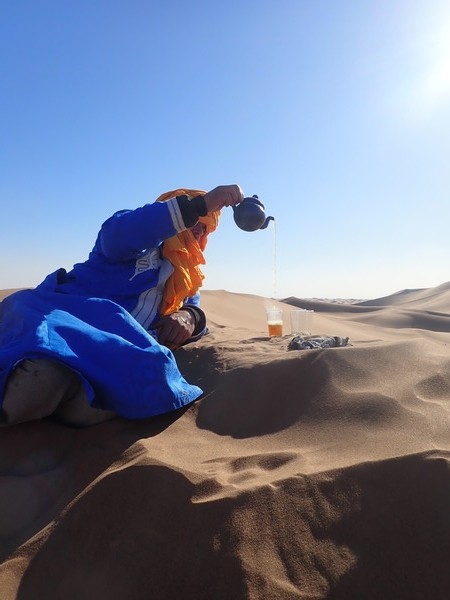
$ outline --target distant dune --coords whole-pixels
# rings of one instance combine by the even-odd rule
[[[18,290],[23,288],[14,288],[12,289],[6,289],[0,290],[0,301],[4,299],[7,296],[11,294],[16,291],[20,291]]]

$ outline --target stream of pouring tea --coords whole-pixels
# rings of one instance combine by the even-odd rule
[[[277,258],[276,245],[277,247],[276,240],[276,221],[274,218],[272,222],[273,224],[273,296],[272,296],[275,300],[277,297],[277,267],[276,269]]]

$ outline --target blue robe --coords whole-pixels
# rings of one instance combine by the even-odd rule
[[[46,357],[58,360],[75,370],[81,375],[89,401],[95,407],[113,410],[120,416],[131,418],[143,418],[177,409],[198,398],[203,393],[199,387],[188,384],[179,371],[172,352],[160,344],[122,307],[108,299],[79,297],[54,291],[57,276],[56,272],[47,277],[36,289],[19,291],[4,299],[0,306],[0,388],[2,396],[8,374],[18,362],[25,358]]]
[[[26,358],[46,357],[60,361],[80,374],[91,406],[115,411],[120,417],[143,418],[178,409],[202,395],[200,388],[187,382],[180,373],[172,352],[157,342],[147,330],[159,317],[157,302],[161,294],[161,264],[159,249],[161,242],[184,228],[175,200],[142,207],[133,211],[120,211],[103,224],[94,248],[86,262],[75,265],[71,273],[61,269],[51,274],[35,289],[19,291],[7,297],[0,304],[0,407],[8,376],[17,363]],[[132,315],[133,311],[144,315],[142,324]],[[193,297],[186,302],[198,303],[198,297]]]

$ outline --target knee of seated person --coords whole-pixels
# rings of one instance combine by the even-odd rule
[[[43,357],[32,359],[26,359],[20,362],[9,375],[5,390],[0,416],[0,426],[8,426],[41,419],[52,415],[58,407],[84,391],[80,377],[75,371],[61,363]]]
[[[81,428],[99,424],[117,417],[117,415],[114,411],[101,409],[90,406],[84,391],[68,401],[61,404],[50,417],[54,420],[65,425]]]

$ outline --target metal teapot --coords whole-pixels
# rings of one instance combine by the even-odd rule
[[[264,210],[264,206],[255,194],[251,197],[247,197],[240,203],[234,206],[233,205],[234,216],[234,220],[238,227],[245,231],[255,231],[261,229],[265,229],[270,221],[275,219],[271,216],[266,217]]]

